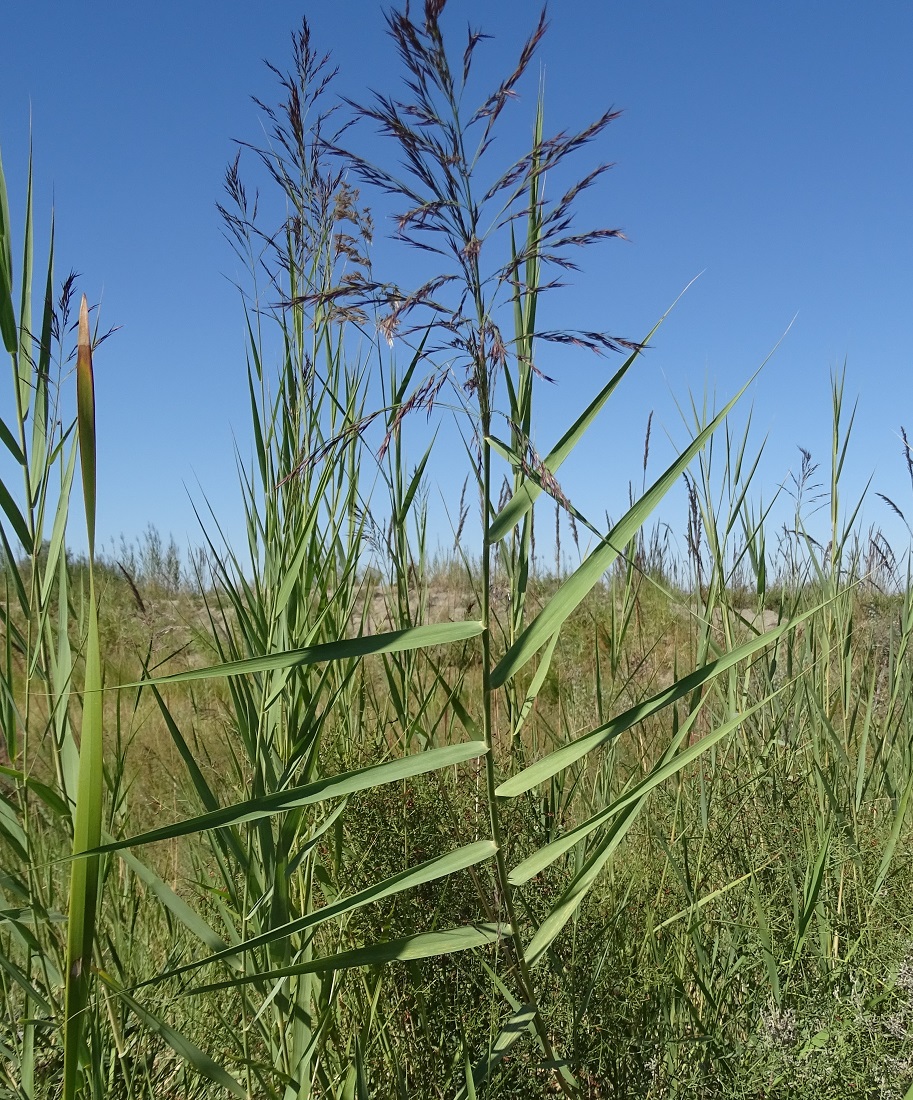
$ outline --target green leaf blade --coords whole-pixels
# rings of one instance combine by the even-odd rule
[[[611,530],[604,541],[558,589],[539,614],[509,649],[493,671],[491,681],[493,688],[502,686],[517,673],[563,624],[598,582],[731,410],[747,388],[748,382],[695,438],[692,442]]]

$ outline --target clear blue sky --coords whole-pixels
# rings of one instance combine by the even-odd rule
[[[798,463],[798,444],[825,465],[830,451],[829,374],[847,360],[847,394],[861,399],[845,490],[848,498],[867,481],[913,513],[913,498],[900,454],[899,425],[913,426],[909,325],[913,311],[912,5],[803,0],[606,3],[567,0],[550,5],[551,27],[539,54],[546,81],[546,129],[580,127],[613,104],[625,113],[578,162],[581,170],[604,158],[617,164],[588,200],[579,223],[622,226],[630,240],[590,251],[572,289],[555,294],[551,322],[641,337],[695,274],[705,272],[664,326],[648,356],[561,480],[570,498],[587,514],[619,513],[630,476],[638,480],[646,415],[656,409],[654,474],[672,451],[660,445],[663,429],[685,438],[673,401],[708,387],[728,397],[765,357],[797,313],[795,324],[749,394],[760,434],[770,433],[762,483],[768,496]],[[307,13],[318,48],[332,51],[340,70],[338,90],[359,99],[371,88],[395,93],[400,71],[375,0],[271,4],[71,3],[29,0],[6,10],[0,99],[0,144],[18,228],[31,115],[39,220],[56,206],[58,276],[75,266],[90,300],[101,301],[103,322],[123,327],[97,354],[101,539],[137,535],[149,521],[183,541],[200,541],[185,485],[199,498],[198,481],[231,531],[241,534],[232,439],[247,449],[242,315],[229,278],[237,269],[215,209],[234,139],[259,140],[261,116],[250,95],[275,103],[277,89],[262,60],[289,65],[289,34]],[[492,33],[477,62],[492,82],[504,74],[539,13],[536,3],[448,0],[446,21],[461,52],[467,21]],[[549,352],[548,368],[560,384],[548,393],[536,440],[544,452],[615,364],[580,351]],[[508,114],[526,140],[540,71],[536,66]],[[866,513],[904,547],[904,532],[874,495]],[[667,517],[681,532],[685,514],[680,507]]]

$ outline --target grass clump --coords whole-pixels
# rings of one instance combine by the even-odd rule
[[[94,413],[88,309],[80,314],[78,401],[70,424],[60,373],[73,281],[55,303],[49,261],[41,324],[31,318],[31,208],[22,269],[15,281],[3,180],[0,323],[13,368],[14,419],[0,434],[24,488],[3,484],[3,785],[0,789],[0,991],[6,1006],[1,1086],[9,1096],[496,1097],[847,1095],[903,1096],[911,1086],[907,812],[913,786],[910,660],[913,591],[874,534],[863,541],[839,502],[849,438],[840,379],[834,385],[828,544],[812,537],[805,503],[814,468],[804,465],[793,524],[776,546],[752,501],[757,460],[723,409],[690,409],[691,442],[654,481],[647,477],[649,436],[627,512],[601,526],[573,508],[557,474],[649,341],[541,328],[538,301],[579,248],[620,236],[614,228],[572,229],[574,201],[606,171],[599,164],[552,201],[544,181],[610,126],[611,110],[575,134],[546,137],[540,98],[528,151],[491,168],[494,136],[547,28],[543,15],[505,79],[479,95],[472,62],[485,36],[472,31],[457,62],[445,36],[444,2],[428,0],[422,20],[394,9],[387,26],[406,75],[401,100],[381,93],[354,114],[378,128],[401,162],[396,169],[359,155],[328,102],[331,76],[303,24],[269,118],[269,143],[252,151],[282,207],[276,218],[248,192],[240,158],[228,168],[222,218],[249,276],[243,292],[253,453],[237,460],[248,542],[228,549],[213,515],[193,587],[155,531],[113,563],[94,549]],[[545,456],[533,447],[541,341],[622,357],[622,363]],[[456,406],[466,457],[453,558],[430,555],[425,488],[435,443],[411,450],[412,413]],[[398,203],[397,235],[440,267],[407,289],[377,276],[372,257],[374,225],[354,178]],[[555,510],[591,546],[575,568],[536,569],[534,519]],[[676,559],[655,512],[678,479],[687,478],[686,554]],[[68,510],[78,457],[90,550],[84,561],[67,553]],[[476,544],[469,540],[468,483],[479,501]]]

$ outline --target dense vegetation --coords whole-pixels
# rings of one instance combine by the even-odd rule
[[[257,161],[286,206],[278,229],[247,192],[239,159],[229,168],[222,217],[251,278],[245,290],[253,461],[238,461],[248,545],[226,549],[215,518],[188,568],[151,528],[138,547],[95,547],[94,337],[85,300],[78,317],[76,414],[67,391],[73,279],[55,296],[50,260],[32,310],[32,210],[28,201],[22,267],[14,266],[5,184],[0,173],[0,331],[12,364],[12,390],[0,437],[17,478],[3,481],[0,817],[0,1094],[12,1097],[584,1097],[913,1096],[913,994],[908,807],[913,787],[913,587],[881,535],[860,533],[839,492],[850,439],[840,379],[834,383],[832,456],[822,478],[808,461],[796,483],[795,520],[775,538],[754,499],[757,456],[729,419],[735,400],[711,416],[696,410],[692,442],[656,480],[647,478],[649,443],[621,475],[644,486],[606,531],[572,507],[556,474],[642,351],[641,343],[598,332],[539,331],[536,304],[576,249],[616,234],[570,226],[575,197],[601,175],[599,167],[555,200],[543,192],[545,175],[602,133],[612,113],[574,135],[543,136],[541,102],[530,153],[492,170],[490,139],[546,28],[540,21],[512,73],[487,96],[475,98],[472,33],[455,71],[442,34],[443,0],[427,0],[422,21],[393,11],[388,26],[406,75],[402,101],[379,96],[356,112],[379,128],[402,162],[395,170],[359,157],[325,108],[328,71],[302,27],[278,108],[263,106],[273,130]],[[429,554],[424,488],[430,453],[411,444],[412,413],[458,405],[468,481],[479,490],[478,544],[470,546],[466,487],[456,509],[457,547],[447,560]],[[615,373],[545,457],[533,448],[537,345],[546,340],[623,357]],[[399,235],[440,269],[412,290],[379,279],[370,262],[373,226],[354,179],[400,203]],[[543,569],[534,549],[534,518],[551,525],[554,510],[590,548],[576,568]],[[650,521],[665,494],[685,477],[689,504],[686,560],[676,560]],[[69,553],[70,503],[82,496],[89,554]],[[809,497],[830,505],[827,542],[808,533]]]

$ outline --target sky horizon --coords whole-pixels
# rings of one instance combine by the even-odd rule
[[[768,438],[758,483],[766,498],[798,472],[804,447],[826,480],[831,445],[830,378],[846,366],[846,417],[859,399],[843,494],[848,508],[872,478],[863,521],[883,527],[899,554],[909,549],[909,534],[878,493],[913,515],[913,498],[898,431],[913,422],[906,399],[909,357],[903,332],[913,289],[913,223],[908,194],[913,165],[907,113],[913,91],[907,48],[913,37],[913,8],[885,5],[867,14],[847,3],[772,3],[762,9],[714,1],[695,9],[667,1],[601,7],[571,0],[550,8],[550,27],[516,103],[505,110],[506,146],[529,135],[540,72],[545,86],[546,130],[579,129],[612,105],[624,112],[573,164],[580,174],[604,159],[616,165],[585,199],[576,226],[618,225],[628,238],[591,249],[549,306],[558,326],[600,328],[638,340],[697,276],[580,450],[562,469],[561,483],[575,505],[597,523],[625,506],[629,481],[640,484],[645,424],[654,412],[650,473],[656,477],[686,437],[676,406],[710,391],[722,405],[776,348],[735,416],[743,424],[750,404],[757,441]],[[364,101],[372,89],[398,95],[401,72],[378,3],[350,0],[328,5],[277,3],[253,16],[238,0],[222,4],[218,19],[170,2],[131,11],[105,0],[63,21],[51,0],[36,0],[9,13],[6,77],[0,90],[0,144],[18,250],[30,129],[34,147],[36,267],[52,203],[57,224],[57,281],[72,267],[81,273],[79,288],[101,306],[102,327],[120,326],[96,356],[99,444],[99,542],[138,538],[149,522],[182,544],[201,542],[190,497],[206,497],[235,540],[244,537],[233,447],[249,455],[243,315],[232,282],[238,271],[215,208],[236,142],[262,139],[263,114],[249,97],[275,103],[279,89],[263,58],[286,70],[291,62],[290,35],[307,15],[318,51],[332,52],[340,93]],[[449,0],[444,19],[458,66],[468,23],[490,33],[475,62],[485,85],[508,72],[540,8],[515,0],[496,5]],[[620,363],[581,351],[547,350],[542,361],[559,384],[543,393],[536,445],[543,454]],[[684,549],[685,515],[680,492],[670,505],[677,544]],[[430,505],[442,547],[448,540],[446,516],[432,486]],[[378,242],[379,259],[404,263],[390,242]],[[455,508],[463,477],[444,491]]]

